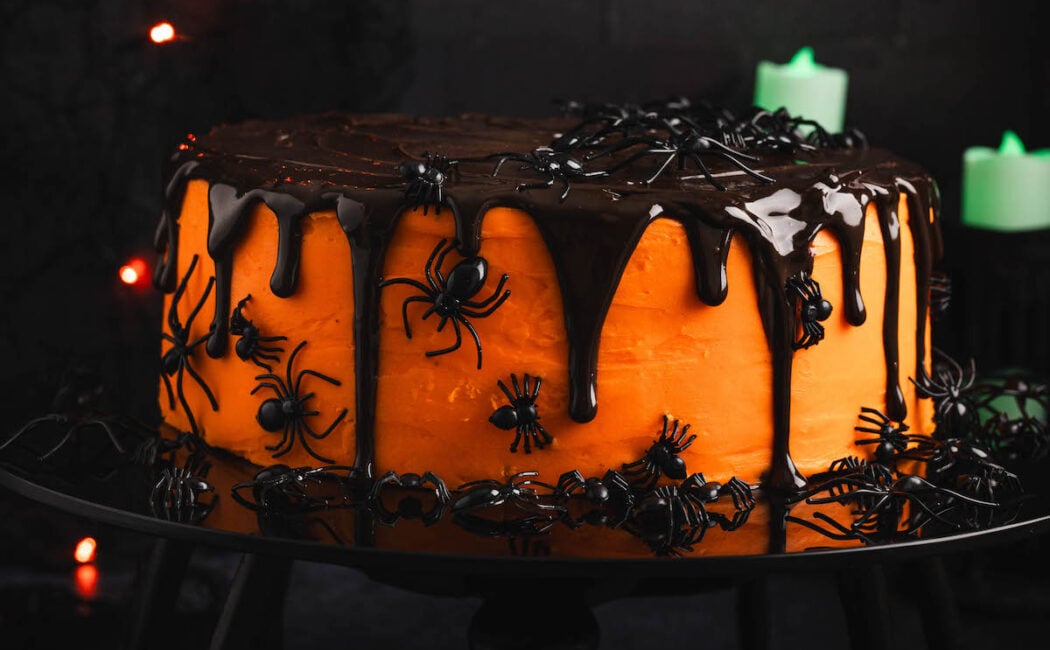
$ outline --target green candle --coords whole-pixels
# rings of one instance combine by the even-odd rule
[[[1005,131],[998,151],[988,147],[972,147],[964,152],[962,211],[962,224],[972,227],[1001,231],[1028,231],[1050,227],[1050,149],[1027,152],[1020,138],[1013,131]]]
[[[816,62],[812,48],[803,46],[794,56],[789,63],[782,65],[763,60],[757,66],[754,96],[754,105],[772,111],[784,107],[793,115],[816,121],[828,131],[833,133],[842,132],[844,121],[848,76],[844,70],[823,65]]]

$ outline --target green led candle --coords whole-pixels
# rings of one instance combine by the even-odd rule
[[[1050,228],[1050,148],[1028,153],[1017,134],[1006,130],[998,150],[987,147],[975,147],[965,150],[963,159],[962,223],[967,226],[991,230],[1013,232]]]
[[[803,46],[788,63],[782,65],[763,60],[757,66],[754,96],[754,105],[772,111],[784,107],[793,115],[816,121],[829,132],[837,133],[843,130],[848,80],[848,75],[844,70],[823,65],[816,62],[812,48]]]

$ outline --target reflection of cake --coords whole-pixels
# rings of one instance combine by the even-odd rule
[[[932,265],[940,251],[932,182],[922,170],[883,151],[837,146],[834,137],[801,142],[781,115],[734,121],[725,113],[669,104],[656,113],[588,106],[583,119],[527,120],[473,116],[447,119],[334,115],[222,127],[179,147],[158,237],[162,257],[154,279],[167,295],[161,410],[166,422],[263,465],[348,464],[369,475],[433,472],[450,485],[533,470],[547,483],[575,468],[588,477],[619,469],[639,484],[684,472],[791,488],[838,457],[856,455],[860,407],[872,407],[920,432],[932,431],[929,402],[919,400],[911,381],[930,357],[927,305]],[[714,174],[708,180],[696,166],[699,159]]]

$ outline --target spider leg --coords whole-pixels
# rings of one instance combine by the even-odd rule
[[[482,367],[482,348],[478,334],[470,322],[464,316],[460,316],[452,321],[458,335],[459,329],[457,323],[457,321],[461,322],[469,331],[475,341],[477,353],[477,368],[479,371]]]
[[[501,381],[503,380],[499,379],[497,381],[498,386],[504,393],[507,397],[510,402],[514,402],[515,398],[510,392],[506,385]]]
[[[314,458],[324,463],[333,464],[334,460],[326,458],[313,451],[307,441],[306,434],[316,438],[322,438],[328,435],[347,413],[345,408],[336,419],[323,434],[315,434],[306,422],[297,422],[293,435],[298,437],[305,451]],[[289,445],[290,450],[293,445]]]
[[[687,153],[687,157],[695,163],[707,181],[719,191],[725,191],[726,189],[724,185],[723,185],[715,179],[699,154],[693,153]]]
[[[551,173],[550,177],[547,181],[543,181],[531,183],[521,183],[516,186],[516,191],[522,191],[530,189],[544,189],[552,187],[555,181],[555,177],[553,173]]]
[[[484,308],[499,297],[504,286],[509,277],[507,274],[503,274],[496,288],[490,297],[480,302],[470,301],[462,301],[461,305],[476,309]]]
[[[428,351],[424,354],[428,357],[436,356],[448,353],[454,351],[460,347],[462,342],[462,337],[457,320],[453,319],[452,321],[456,337],[456,342],[452,345],[446,348],[433,351]]]
[[[511,294],[511,290],[506,290],[499,298],[497,302],[483,312],[477,312],[471,309],[461,308],[459,311],[461,314],[475,318],[482,318],[490,315],[508,299]]]
[[[219,407],[216,399],[214,395],[203,379],[192,367],[186,359],[183,364],[186,370],[203,391],[207,397],[212,407],[213,411],[217,411]]]
[[[302,428],[305,433],[316,439],[325,439],[345,417],[348,411],[345,407],[327,428],[320,434],[316,433],[307,423],[303,422]],[[325,461],[332,464],[335,461]]]
[[[664,152],[657,150],[651,150],[646,153],[668,153],[668,155],[653,174],[642,183],[648,185],[652,184],[666,169],[674,159],[680,155],[677,151],[668,151]]]
[[[521,389],[518,379],[516,374],[511,373],[511,379],[516,399],[520,399],[523,395]],[[528,389],[526,382],[526,393]]]
[[[533,392],[528,396],[530,400],[534,401],[538,396],[540,389],[542,378],[538,376],[534,377],[535,383],[533,388]]]
[[[535,160],[527,156],[519,154],[510,153],[508,154],[494,154],[487,157],[488,159],[499,158],[491,176],[497,176],[499,171],[505,162],[509,160],[531,164],[535,164]]]
[[[184,359],[178,369],[176,379],[176,393],[180,403],[184,410],[190,425],[190,430],[194,435],[198,434],[197,424],[185,396],[182,384],[183,384],[184,368],[188,367]]]
[[[298,354],[307,342],[304,340],[295,347],[286,364],[286,378],[284,384],[291,393],[292,387],[297,385],[292,378],[292,369],[296,358]],[[297,390],[291,394],[294,395],[298,392]]]
[[[530,425],[524,424],[517,427],[522,434],[524,445],[524,450],[526,454],[530,454],[531,452],[532,431]]]
[[[570,191],[570,184],[567,176],[564,175],[559,177],[563,185],[563,191],[560,196],[559,200],[564,201],[567,197]]]
[[[185,330],[189,331],[191,325],[205,303],[213,288],[215,283],[215,279],[213,275],[207,282],[206,287],[199,300],[187,319],[185,326]]]
[[[174,332],[181,328],[178,324],[177,305],[181,298],[185,290],[189,280],[196,266],[199,256],[195,254],[192,258],[186,273],[179,283],[172,297],[168,312],[168,322],[170,329]]]
[[[522,427],[516,427],[516,435],[509,448],[511,453],[516,453],[518,447],[522,437],[523,431]],[[528,447],[528,443],[526,439],[526,450]]]
[[[407,310],[409,302],[419,302],[430,303],[432,302],[431,298],[423,296],[413,296],[405,299],[402,305],[402,316],[406,337],[410,339],[412,338],[412,334],[409,325]]]
[[[443,249],[437,257],[436,261],[433,266],[433,270],[440,282],[435,286],[433,276],[429,274],[429,271],[427,276],[435,291],[439,291],[439,287],[446,287],[447,283],[446,277],[442,274],[441,269],[447,254],[458,246],[458,242],[454,239]],[[444,245],[447,240],[443,239],[439,245]]]
[[[400,284],[407,285],[417,288],[429,296],[433,294],[433,290],[422,283],[416,280],[408,278],[393,278],[388,280],[384,280],[379,283],[379,288],[384,288],[391,285],[396,285]]]
[[[176,402],[174,393],[171,382],[167,374],[162,370],[160,374],[161,377],[165,386],[169,402],[169,410],[174,410],[176,406]]]
[[[49,414],[44,416],[38,417],[33,419],[28,422],[21,428],[13,434],[0,445],[0,450],[4,449],[22,435],[42,424],[46,422],[52,422],[61,423],[66,419],[58,414]]]
[[[264,388],[269,388],[273,390],[278,397],[282,399],[285,397],[280,387],[276,384],[268,382],[264,382],[254,387],[250,393],[250,395],[253,395],[260,390]]]
[[[449,320],[450,316],[442,316],[440,320],[436,329],[437,332],[441,332]]]
[[[276,445],[264,447],[268,450],[278,452],[271,455],[274,459],[282,456],[289,452],[293,448],[296,431],[296,426],[294,422],[286,422],[282,434],[282,439]]]
[[[298,373],[298,375],[296,379],[295,394],[299,394],[301,383],[304,376],[312,376],[335,386],[341,386],[341,381],[313,370],[305,369]]]

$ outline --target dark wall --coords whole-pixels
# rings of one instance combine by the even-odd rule
[[[1036,1],[861,2],[567,1],[510,2],[433,0],[148,2],[71,0],[5,0],[0,5],[2,202],[0,249],[0,416],[16,418],[45,409],[64,373],[79,364],[102,373],[115,407],[149,412],[155,395],[160,303],[157,294],[125,288],[116,281],[116,269],[133,254],[148,254],[159,205],[164,160],[185,132],[204,130],[218,122],[328,110],[445,114],[469,111],[534,115],[552,112],[555,98],[632,102],[678,94],[743,107],[750,102],[755,65],[762,59],[785,61],[802,45],[813,45],[818,60],[851,73],[847,121],[861,128],[872,142],[924,163],[940,182],[949,247],[957,237],[961,155],[968,146],[997,144],[1003,129],[1014,129],[1030,146],[1050,146],[1050,56],[1041,41],[1049,12]],[[171,20],[186,39],[159,48],[143,40],[148,26],[161,19]],[[936,334],[950,348],[964,325],[948,320]],[[966,266],[956,245],[945,266]]]

